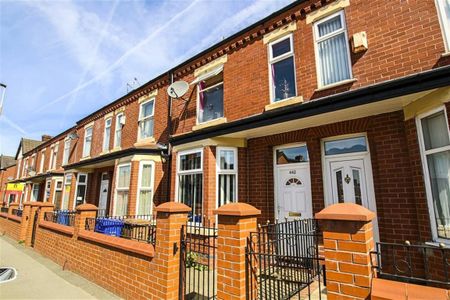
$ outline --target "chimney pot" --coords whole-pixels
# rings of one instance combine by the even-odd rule
[[[47,135],[42,135],[42,136],[41,140],[45,142],[46,141],[50,140],[52,137],[53,136]]]

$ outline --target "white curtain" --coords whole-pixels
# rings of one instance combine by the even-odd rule
[[[326,85],[341,81],[350,78],[350,74],[347,43],[344,30],[341,33],[319,42],[318,47],[320,62],[322,85]],[[340,16],[336,16],[336,17],[318,25],[319,38],[325,35],[342,29],[341,19]]]
[[[115,211],[115,215],[118,216],[122,216],[127,214],[128,202],[128,190],[126,191],[118,191],[117,194],[117,199]]]
[[[151,184],[152,180],[151,176],[152,172],[152,165],[148,164],[146,164],[142,166],[142,167],[139,200],[138,214],[143,215],[150,214],[151,212],[151,207],[152,195]]]

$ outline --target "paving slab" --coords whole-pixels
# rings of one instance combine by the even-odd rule
[[[70,271],[66,271],[60,266],[49,259],[44,257],[30,248],[28,248],[5,236],[0,236],[0,267],[12,267],[16,269],[18,274],[15,280],[3,283],[0,283],[0,299],[77,299],[81,300],[86,299],[122,299],[103,288]]]

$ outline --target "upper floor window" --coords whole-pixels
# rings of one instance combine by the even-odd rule
[[[443,32],[444,40],[447,52],[450,52],[450,0],[436,0],[439,14],[440,21]]]
[[[63,162],[62,164],[65,165],[68,163],[70,154],[70,149],[71,141],[70,139],[66,139],[64,142]]]
[[[109,150],[110,138],[111,130],[112,118],[109,118],[105,120],[105,124],[103,140],[103,145],[102,149],[104,153],[105,152]]]
[[[58,149],[58,145],[52,145],[50,149],[49,166],[49,168],[50,170],[54,170],[56,167],[57,155]]]
[[[218,192],[217,190],[218,198],[218,207],[228,203],[237,202],[237,148],[225,148],[217,147],[217,174],[218,186],[217,184]]]
[[[433,235],[435,239],[445,239],[450,240],[450,144],[450,133],[448,121],[444,107],[421,116],[417,121],[418,131],[421,147],[422,160],[425,177],[425,182],[432,226]]]
[[[45,149],[41,151],[40,161],[39,172],[40,173],[42,173],[44,171],[45,155]]]
[[[36,171],[36,154],[33,154],[31,157],[31,159],[30,170],[35,171]]]
[[[124,119],[124,115],[123,113],[119,113],[116,117],[115,131],[114,136],[114,148],[120,147],[121,146],[122,128]]]
[[[295,69],[293,45],[293,38],[292,33],[273,42],[269,43],[269,59],[271,90],[271,101],[275,102],[296,96],[296,90]]]
[[[28,159],[27,157],[24,161],[22,173],[22,177],[23,177],[27,176],[28,172]]]
[[[193,83],[197,83],[198,98],[197,109],[197,122],[202,123],[206,122],[223,117],[224,115],[223,92],[223,64],[222,66],[217,67],[209,72],[199,76]]]
[[[153,136],[154,128],[154,107],[155,99],[153,98],[140,104],[139,123],[139,129],[138,138],[139,140],[152,137]]]
[[[352,78],[350,59],[350,55],[344,11],[341,11],[315,23],[314,28],[315,44],[319,86],[322,87]]]
[[[85,129],[84,141],[83,148],[83,157],[87,157],[90,156],[92,140],[93,125]]]

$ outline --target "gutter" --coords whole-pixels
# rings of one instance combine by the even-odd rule
[[[231,122],[176,136],[172,136],[170,140],[174,146],[209,138],[242,131],[249,129],[271,125],[330,112],[385,100],[405,95],[450,85],[450,66],[446,66],[427,71],[361,88],[308,101],[308,102],[293,105],[281,108]]]

